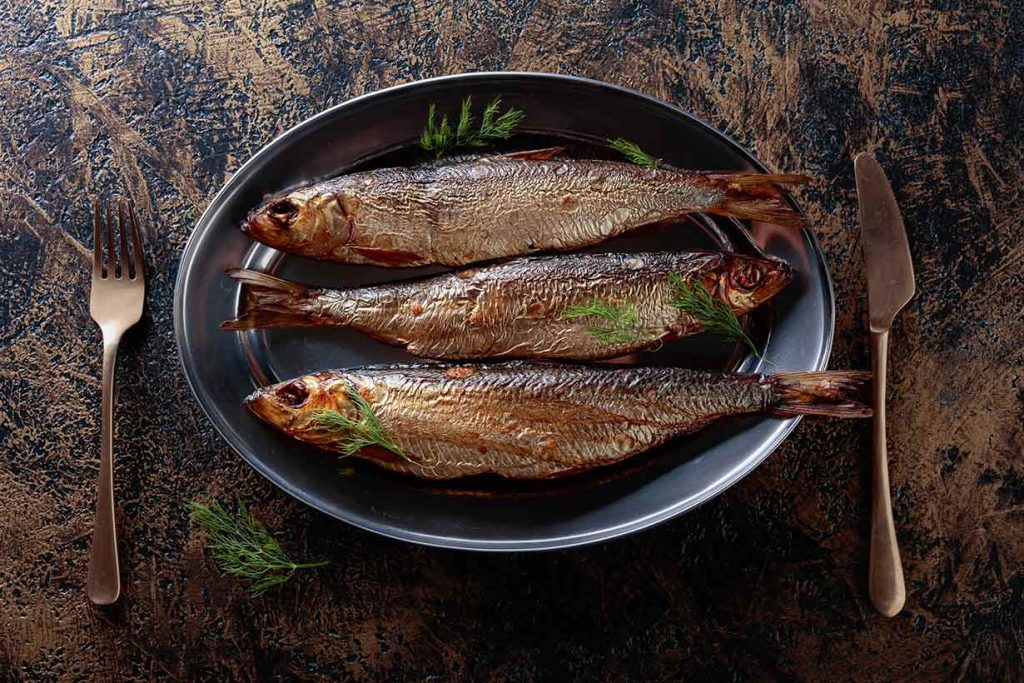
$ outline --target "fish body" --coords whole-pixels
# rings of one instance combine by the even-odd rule
[[[544,479],[612,464],[663,443],[674,436],[695,431],[722,417],[760,413],[782,416],[813,414],[861,418],[872,414],[869,407],[850,397],[871,374],[864,372],[816,372],[769,375],[750,375],[668,368],[611,368],[515,362],[491,365],[471,364],[384,367],[316,373],[259,390],[246,399],[246,406],[267,423],[302,442],[341,452],[350,434],[325,426],[320,416],[330,412],[358,422],[357,404],[366,405],[394,448],[364,447],[353,454],[390,470],[428,479],[453,479],[482,473],[517,479]]]
[[[684,171],[668,167],[652,169],[623,162],[550,157],[557,149],[497,156],[472,157],[408,167],[383,168],[343,175],[272,197],[248,215],[241,228],[251,237],[282,251],[321,260],[400,267],[440,264],[452,266],[543,251],[568,250],[595,244],[643,225],[673,220],[690,213],[703,212],[797,226],[801,216],[784,200],[785,186],[807,181],[803,175],[780,174],[716,173]]]
[[[614,357],[655,345],[666,339],[700,333],[701,323],[672,302],[677,297],[670,275],[699,282],[740,316],[771,298],[793,278],[793,271],[784,261],[716,252],[656,252],[652,253],[528,257],[418,280],[344,290],[311,288],[253,271],[237,270],[229,273],[248,285],[248,303],[240,318],[221,325],[229,330],[291,325],[352,327],[385,342],[404,347],[420,357],[450,359],[505,357],[595,360]],[[604,333],[616,325],[593,315],[572,315],[597,300],[632,315],[629,325],[613,334]]]

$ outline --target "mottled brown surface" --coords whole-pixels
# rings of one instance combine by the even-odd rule
[[[1024,674],[1024,533],[1022,286],[1024,7],[1018,0],[715,2],[336,2],[192,3],[170,0],[136,3],[41,0],[32,4],[0,3],[0,282],[6,295],[0,303],[0,678],[19,680],[131,679],[642,680],[1019,680]],[[866,366],[863,290],[850,157],[874,149],[889,172],[908,227],[921,292],[898,321],[892,351],[891,452],[896,511],[908,582],[908,608],[892,621],[876,616],[866,599],[866,430],[858,424],[808,420],[755,474],[697,512],[632,538],[570,552],[512,556],[475,555],[404,546],[331,521],[284,496],[241,463],[216,436],[188,392],[171,336],[171,293],[179,255],[192,226],[215,191],[254,150],[301,119],[350,96],[411,79],[466,70],[504,68],[567,72],[625,84],[678,103],[736,136],[773,167],[805,171],[823,180],[801,193],[837,276],[838,334],[833,366]],[[100,357],[97,331],[87,316],[87,197],[118,189],[135,199],[147,226],[151,308],[121,352],[117,475],[125,597],[112,611],[91,608],[83,593],[97,453]],[[182,499],[240,493],[298,554],[332,558],[332,567],[256,600],[216,573],[182,511]]]

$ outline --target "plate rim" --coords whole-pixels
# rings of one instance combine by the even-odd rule
[[[188,337],[184,322],[184,297],[191,267],[201,237],[222,199],[248,179],[258,162],[300,131],[366,101],[434,84],[514,78],[574,83],[607,90],[645,101],[648,105],[665,109],[726,142],[755,169],[767,173],[771,171],[747,149],[730,136],[675,104],[625,86],[589,78],[545,72],[515,71],[480,71],[447,75],[405,82],[360,95],[331,106],[286,129],[252,154],[210,200],[191,231],[182,251],[176,276],[172,314],[178,356],[190,391],[209,422],[231,449],[258,473],[287,494],[325,516],[385,537],[430,547],[487,552],[535,552],[565,549],[608,541],[645,530],[697,508],[742,480],[755,469],[787,439],[803,417],[796,417],[783,421],[770,439],[761,446],[758,453],[724,475],[718,485],[649,514],[616,525],[577,534],[539,539],[492,540],[438,535],[374,525],[330,512],[319,505],[316,499],[288,482],[257,460],[251,459],[226,434],[235,431],[212,415],[196,387],[195,368],[186,357]],[[835,290],[825,253],[815,231],[803,229],[803,234],[819,257],[819,268],[827,300],[823,340],[814,363],[814,370],[823,370],[828,366],[835,335]]]

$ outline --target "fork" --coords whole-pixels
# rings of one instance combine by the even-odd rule
[[[90,552],[87,583],[87,593],[92,603],[104,605],[115,603],[120,593],[120,583],[114,508],[113,481],[113,430],[114,374],[118,349],[123,333],[141,319],[145,291],[142,250],[136,215],[132,204],[123,200],[117,203],[116,217],[120,259],[115,249],[114,218],[109,201],[102,212],[99,201],[93,202],[94,242],[90,304],[90,315],[101,329],[103,338],[102,403],[101,429],[102,433],[97,502]],[[131,233],[132,253],[130,257],[126,235]],[[104,257],[103,240],[106,236],[106,261]]]

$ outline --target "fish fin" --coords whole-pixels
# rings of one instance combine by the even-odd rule
[[[713,182],[725,190],[725,198],[712,208],[708,212],[732,217],[766,222],[785,227],[803,228],[803,217],[784,199],[790,187],[812,181],[809,176],[797,174],[719,174],[710,176]]]
[[[352,246],[352,250],[375,264],[383,266],[398,267],[419,265],[424,262],[420,255],[413,252],[400,250],[372,247],[366,247]]]
[[[513,152],[496,155],[492,158],[516,159],[521,160],[550,160],[562,154],[567,149],[563,146],[555,146],[553,147],[531,150]]]
[[[222,322],[219,328],[227,330],[240,330],[273,327],[292,326],[308,326],[314,324],[311,313],[304,309],[304,304],[309,301],[311,288],[257,271],[233,268],[226,271],[227,275],[246,285],[246,299],[243,313],[235,319]]]
[[[809,183],[814,179],[810,176],[802,174],[784,173],[755,174],[744,173],[742,174],[724,174],[718,177],[727,181],[729,188],[763,196],[775,196],[786,191],[790,187]]]
[[[873,378],[870,371],[820,371],[777,374],[771,377],[778,403],[768,411],[778,417],[791,417],[801,415],[819,415],[835,417],[856,418],[870,417],[873,413],[871,407],[862,401],[860,395],[864,386]]]

